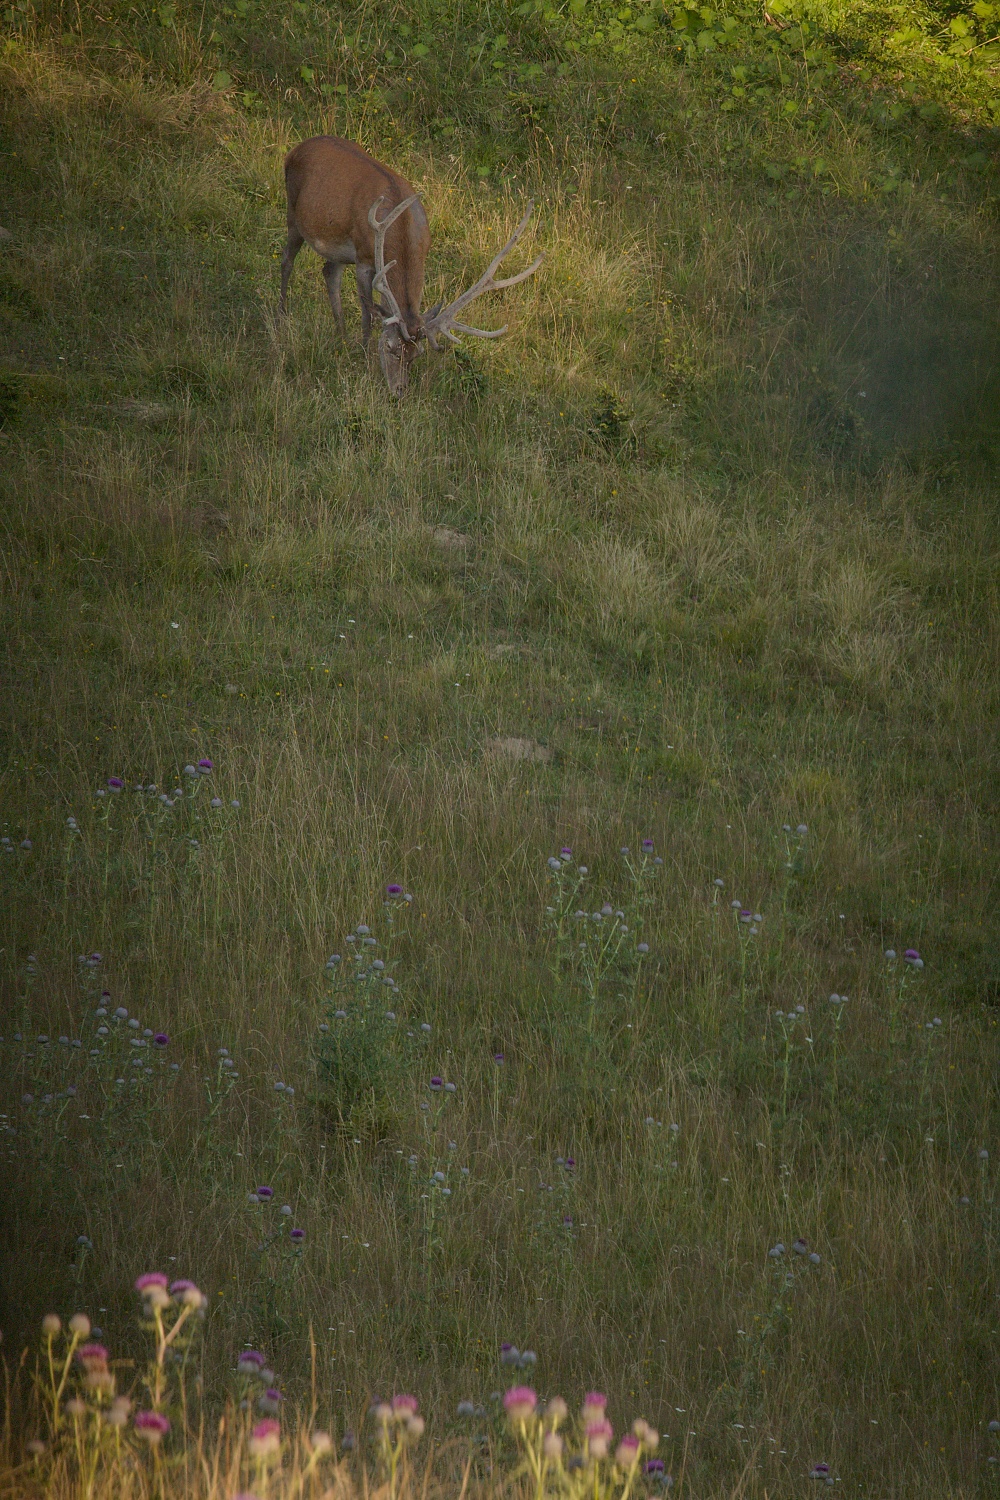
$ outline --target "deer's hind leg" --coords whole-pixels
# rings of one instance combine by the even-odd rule
[[[282,315],[287,314],[287,296],[288,284],[296,256],[304,243],[304,238],[290,222],[288,232],[288,238],[281,262],[281,285],[279,305],[279,310]]]

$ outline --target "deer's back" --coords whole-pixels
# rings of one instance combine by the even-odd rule
[[[320,254],[335,255],[339,247],[356,253],[343,257],[372,263],[375,240],[367,218],[370,207],[381,195],[384,200],[380,212],[381,217],[414,192],[407,180],[377,161],[354,142],[332,136],[320,136],[305,140],[288,152],[284,165],[289,221]],[[425,212],[417,201],[387,236],[387,259],[396,258],[401,268],[416,270],[418,260],[421,275],[430,240]]]

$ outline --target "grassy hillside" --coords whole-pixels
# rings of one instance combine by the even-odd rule
[[[218,1418],[241,1347],[264,1349],[291,1407],[310,1386],[334,1430],[356,1427],[371,1394],[415,1388],[433,1413],[430,1438],[465,1431],[450,1414],[468,1398],[503,1465],[501,1340],[538,1353],[526,1377],[545,1395],[606,1389],[616,1428],[641,1413],[665,1435],[659,1451],[680,1495],[801,1495],[820,1459],[854,1496],[989,1494],[997,1392],[997,843],[1000,9],[990,4],[680,6],[257,3],[75,6],[21,3],[4,10],[0,60],[0,494],[2,498],[2,1208],[0,1322],[12,1364],[46,1312],[86,1310],[120,1359],[145,1360],[130,1283],[148,1269],[195,1277],[212,1305],[190,1355],[202,1377],[188,1418]],[[356,138],[418,186],[432,225],[427,304],[475,278],[533,197],[541,273],[483,311],[507,336],[426,358],[399,405],[362,351],[348,276],[349,344],[338,345],[315,256],[298,258],[287,325],[275,319],[284,150],[325,129]],[[70,1487],[74,1463],[59,1450],[18,1468],[40,1419],[24,1394],[5,1440],[10,1493]],[[108,1493],[152,1493],[141,1464]]]

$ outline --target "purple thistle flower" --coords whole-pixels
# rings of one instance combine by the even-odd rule
[[[505,1054],[501,1052],[495,1053],[493,1058],[494,1062],[497,1066],[502,1066],[505,1061]]]
[[[809,1472],[809,1477],[814,1480],[824,1481],[828,1480],[830,1473],[830,1465],[824,1462],[813,1464]]]
[[[108,777],[107,785],[109,789],[115,792],[119,792],[124,789],[125,784],[122,778],[116,776]]]
[[[208,758],[200,758],[197,764],[197,768],[200,773],[204,775],[211,773],[214,768],[212,760]]]
[[[646,853],[652,853],[654,849],[654,842],[652,838],[647,837],[642,839],[642,850]]]
[[[647,1461],[644,1467],[644,1471],[647,1475],[658,1476],[665,1474],[665,1464],[663,1460],[654,1458]]]
[[[168,1277],[162,1273],[152,1272],[138,1276],[134,1284],[135,1290],[140,1293],[155,1287],[166,1289],[168,1285]]]
[[[161,1032],[155,1034],[153,1038],[154,1045],[159,1048],[163,1048],[167,1046],[169,1042],[169,1036],[165,1033]]]
[[[397,883],[389,883],[386,888],[386,893],[388,897],[393,898],[400,897],[403,893],[403,887]]]
[[[134,1425],[137,1432],[144,1438],[153,1445],[158,1444],[162,1437],[170,1431],[170,1423],[167,1417],[160,1413],[151,1411],[141,1411],[135,1414]]]
[[[434,1075],[430,1080],[430,1088],[434,1091],[440,1091],[444,1085],[443,1079],[438,1075]]]
[[[180,1294],[192,1290],[199,1290],[193,1281],[183,1278],[171,1283],[169,1289],[172,1295]]]
[[[571,1157],[567,1157],[564,1165],[566,1171],[572,1172],[576,1166],[575,1158]]]
[[[292,1241],[299,1242],[303,1241],[305,1237],[305,1231],[300,1228],[293,1228],[290,1232],[290,1238]]]
[[[560,851],[561,858],[568,860],[572,858],[572,849],[567,846],[563,846]]]
[[[270,1186],[263,1185],[256,1188],[256,1196],[262,1202],[270,1200],[273,1196],[273,1190]]]

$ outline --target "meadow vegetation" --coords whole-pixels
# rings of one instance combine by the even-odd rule
[[[985,0],[782,0],[769,6],[329,0],[20,2],[4,8],[0,41],[0,646],[4,691],[0,873],[0,1321],[11,1382],[0,1469],[3,1494],[233,1496],[519,1490],[609,1499],[668,1485],[683,1496],[794,1496],[830,1482],[854,1496],[982,1496],[999,1483],[996,1139],[1000,954],[996,903],[1000,393],[1000,7]],[[274,316],[283,228],[282,152],[324,129],[356,138],[420,189],[433,231],[426,303],[477,275],[533,197],[541,272],[489,308],[506,337],[420,360],[406,400],[392,404],[345,296],[351,342],[338,345],[315,258],[299,257],[286,325]],[[601,1458],[595,1408],[558,1459],[525,1398],[500,1399],[518,1381],[573,1407],[596,1385],[617,1432],[648,1418],[660,1441]]]

